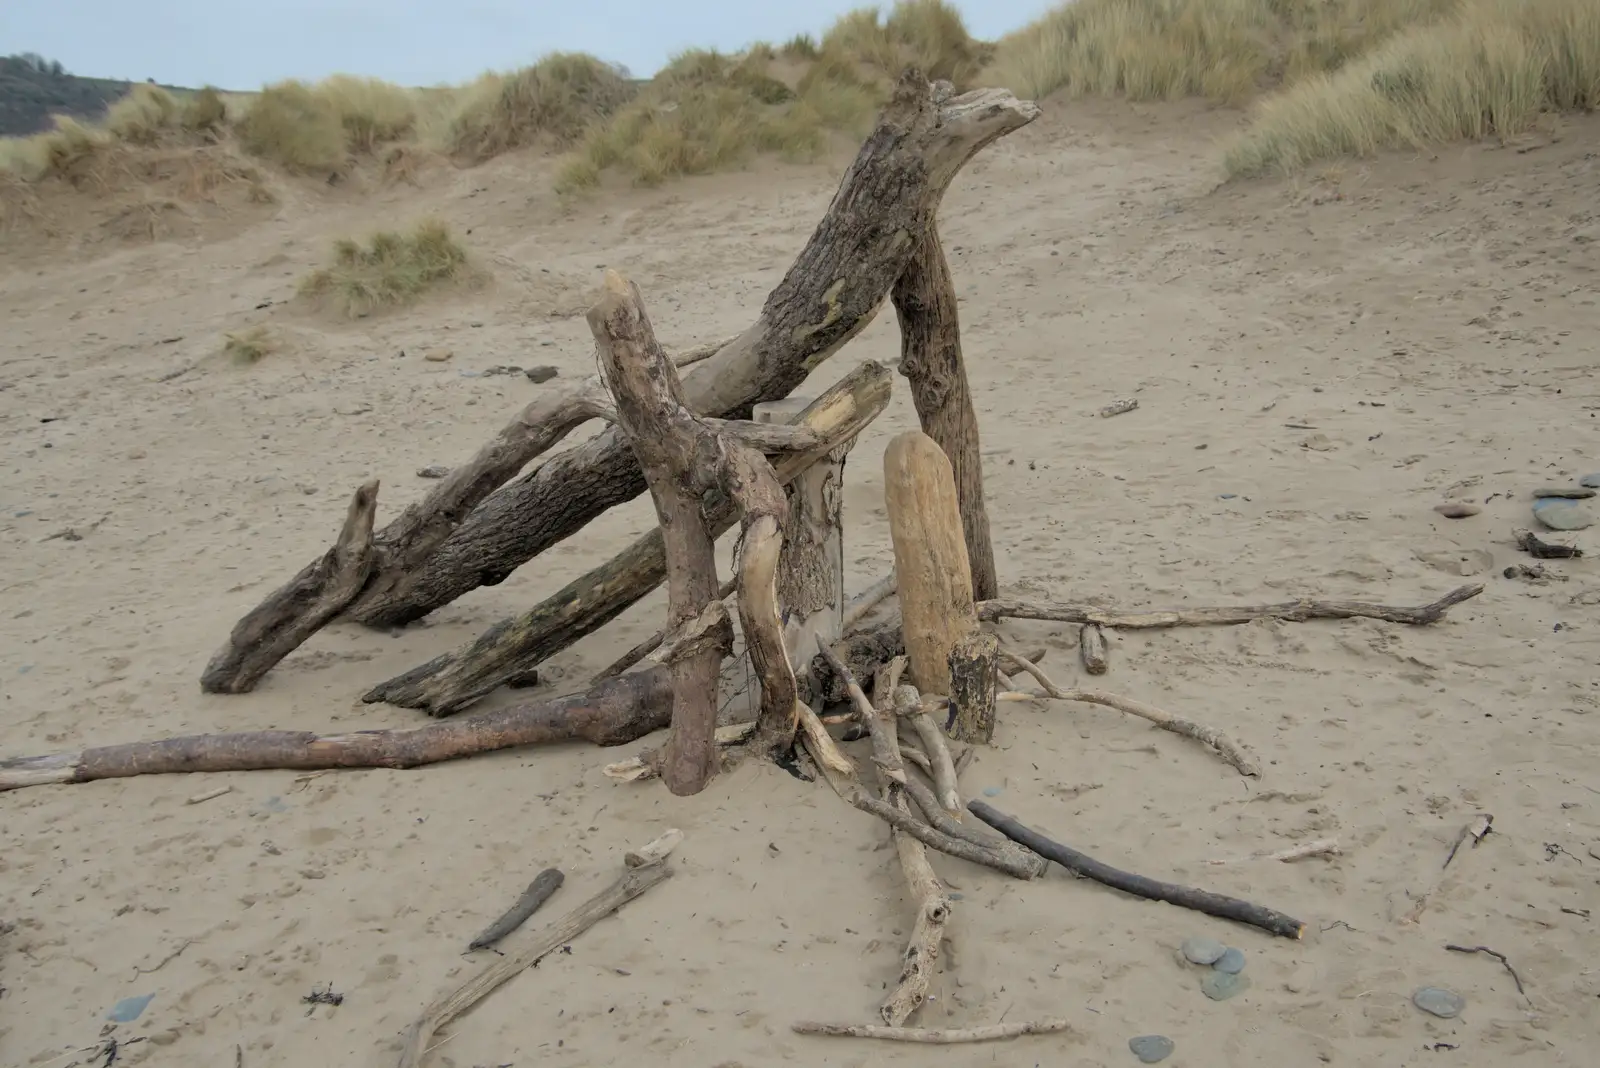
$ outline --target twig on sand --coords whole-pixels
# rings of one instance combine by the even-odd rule
[[[844,1025],[805,1021],[792,1024],[792,1030],[798,1034],[879,1039],[926,1044],[956,1044],[1010,1039],[1026,1035],[1050,1034],[1070,1030],[1070,1024],[1064,1020],[1006,1023],[967,1028],[941,1029],[894,1027],[878,1025]]]
[[[1474,819],[1460,830],[1441,868],[1448,868],[1462,844],[1470,838],[1474,849],[1492,831],[1493,815],[1486,813],[1478,813]]]
[[[1340,845],[1336,839],[1317,839],[1280,850],[1259,852],[1243,857],[1210,859],[1206,862],[1211,865],[1223,865],[1254,860],[1268,860],[1288,862],[1311,857],[1336,855],[1341,852]]]
[[[1243,900],[1175,884],[1164,883],[1144,876],[1119,870],[1046,837],[981,801],[968,802],[968,809],[981,820],[1035,853],[1059,864],[1076,874],[1139,897],[1166,902],[1257,927],[1279,936],[1299,940],[1303,935],[1306,924],[1281,913]]]
[[[1447,944],[1444,948],[1449,951],[1471,954],[1485,954],[1498,960],[1513,979],[1519,994],[1527,996],[1522,982],[1518,974],[1505,955],[1493,949],[1483,945],[1473,946],[1466,946],[1454,944]]]
[[[562,918],[524,949],[498,962],[436,999],[409,1028],[398,1064],[400,1068],[419,1068],[430,1047],[429,1042],[437,1030],[462,1014],[515,975],[532,966],[650,888],[672,876],[672,869],[665,864],[666,855],[682,836],[675,828],[632,854],[645,859],[639,867],[626,862],[622,873],[613,884]]]
[[[1123,696],[1098,691],[1066,690],[1056,685],[1042,670],[1018,654],[1002,648],[1001,657],[1032,676],[1051,698],[1104,705],[1146,720],[1161,728],[1203,743],[1214,750],[1229,764],[1245,776],[1260,777],[1260,765],[1247,753],[1220,730],[1175,716],[1160,709]]]
[[[468,952],[490,947],[517,929],[539,909],[559,888],[564,880],[564,874],[557,868],[549,868],[540,872],[514,904],[500,917],[469,943]]]
[[[977,611],[980,619],[989,623],[1004,618],[1029,618],[1081,624],[1096,624],[1117,629],[1152,629],[1200,625],[1237,625],[1267,618],[1297,622],[1315,619],[1369,618],[1412,625],[1427,625],[1440,621],[1448,609],[1482,593],[1485,586],[1474,584],[1457,588],[1434,602],[1420,606],[1392,606],[1361,602],[1301,600],[1268,605],[1207,607],[1131,612],[1081,605],[1001,599],[978,602]]]

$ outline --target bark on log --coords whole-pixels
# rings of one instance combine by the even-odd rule
[[[667,574],[662,535],[658,527],[645,534],[620,555],[580,577],[523,615],[501,621],[472,642],[372,688],[362,700],[426,709],[431,715],[452,715],[610,621],[657,586]],[[816,432],[822,443],[812,450],[784,455],[775,462],[778,479],[788,482],[836,449],[849,443],[887,407],[893,376],[882,365],[868,361],[819,396],[800,417],[798,422]],[[731,528],[737,516],[736,506],[726,495],[713,493],[704,506],[704,520],[714,536]]]
[[[673,693],[666,668],[637,671],[570,696],[518,705],[417,728],[322,735],[305,731],[265,731],[187,736],[155,741],[107,746],[49,756],[0,760],[0,790],[151,774],[261,770],[318,770],[338,768],[411,768],[508,748],[582,739],[604,747],[627,744],[670,724]]]
[[[970,574],[953,471],[949,459],[931,437],[919,431],[907,431],[891,439],[884,456],[885,501],[895,559],[901,619],[912,681],[923,694],[951,694],[949,656],[958,642],[978,629]]]
[[[902,335],[901,373],[907,377],[922,430],[936,441],[952,464],[975,599],[983,600],[999,596],[999,586],[983,489],[979,427],[962,355],[957,298],[937,229],[929,227],[891,292]]]
[[[686,400],[698,414],[744,419],[755,402],[782,399],[873,319],[914,251],[917,236],[932,228],[943,193],[966,162],[986,145],[1036,119],[1039,107],[998,88],[951,95],[947,83],[931,84],[916,71],[906,71],[872,133],[844,175],[828,211],[751,328],[685,377]],[[623,435],[614,426],[581,446],[553,458],[484,501],[430,557],[392,588],[360,599],[346,615],[374,626],[411,622],[479,586],[502,582],[515,568],[580,529],[594,517],[644,491],[645,483]]]
[[[873,678],[880,667],[906,652],[900,618],[892,618],[872,627],[846,635],[830,647],[832,652],[858,678]],[[811,670],[825,702],[834,704],[850,701],[847,680],[832,669],[825,656],[819,653],[812,661]]]
[[[950,711],[945,730],[951,737],[964,742],[988,744],[992,739],[995,726],[996,695],[998,687],[997,659],[999,650],[998,637],[987,632],[975,631],[957,642],[950,655]]]
[[[1080,657],[1085,670],[1091,675],[1104,675],[1108,669],[1108,659],[1107,644],[1102,627],[1098,624],[1084,624],[1080,629]]]
[[[789,512],[777,578],[777,597],[783,613],[785,645],[792,664],[809,665],[819,640],[830,644],[842,634],[845,603],[841,514],[845,464],[852,441],[830,452],[788,485]],[[758,424],[793,420],[810,404],[809,398],[791,396],[782,401],[757,404],[752,415]],[[814,673],[808,666],[798,680],[801,701],[810,702],[814,686]]]

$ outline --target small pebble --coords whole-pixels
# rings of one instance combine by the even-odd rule
[[[1186,959],[1193,963],[1201,965],[1213,965],[1227,952],[1227,947],[1215,940],[1201,936],[1187,938],[1182,944],[1181,951]]]
[[[108,1014],[107,1019],[119,1023],[125,1023],[137,1020],[142,1014],[154,997],[153,993],[122,998],[114,1005]]]
[[[424,357],[425,361],[438,363],[450,360],[453,356],[453,351],[447,350],[438,350],[428,352]]]
[[[1534,491],[1533,497],[1537,499],[1566,499],[1577,500],[1593,498],[1598,492],[1592,488],[1544,487]]]
[[[1242,973],[1228,973],[1214,970],[1206,974],[1201,984],[1202,991],[1209,998],[1216,1001],[1227,1000],[1248,989],[1251,984],[1250,978]]]
[[[986,797],[994,797],[999,796],[1002,791],[1001,788],[993,787],[984,788],[982,792]]]
[[[1230,493],[1224,493],[1219,495],[1219,499],[1226,500],[1231,500],[1236,498],[1238,494]]]
[[[1222,955],[1214,962],[1213,966],[1216,971],[1231,974],[1236,974],[1242,972],[1245,966],[1246,960],[1244,953],[1236,948],[1228,947]]]
[[[559,373],[557,368],[547,365],[541,365],[528,368],[524,371],[525,376],[534,383],[542,383],[557,377]]]
[[[1534,517],[1548,529],[1564,531],[1573,531],[1585,529],[1594,523],[1593,516],[1582,506],[1567,500],[1546,498],[1536,502],[1533,508]]]
[[[1439,988],[1423,987],[1414,992],[1412,1001],[1419,1009],[1441,1018],[1449,1019],[1458,1016],[1465,1007],[1466,1003],[1463,997],[1451,991]]]
[[[1142,1063],[1151,1064],[1157,1063],[1167,1058],[1175,1050],[1175,1044],[1170,1038],[1160,1035],[1145,1035],[1130,1039],[1128,1044],[1130,1049]]]
[[[1600,472],[1583,476],[1580,480],[1580,485],[1587,488],[1595,488],[1600,489]]]
[[[1450,502],[1435,506],[1434,510],[1446,518],[1455,519],[1466,518],[1480,514],[1481,508],[1475,505],[1458,502]]]
[[[438,464],[433,464],[422,468],[417,471],[417,477],[427,479],[440,479],[446,477],[449,473],[451,469],[447,466]]]

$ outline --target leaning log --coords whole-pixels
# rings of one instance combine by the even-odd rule
[[[937,229],[929,227],[891,292],[902,336],[901,373],[906,376],[922,430],[937,442],[952,464],[975,599],[984,600],[998,596],[999,585],[984,494],[978,422],[962,355],[957,298]]]
[[[433,715],[452,715],[600,627],[656,588],[667,574],[661,530],[657,528],[645,534],[615,558],[588,572],[522,615],[503,620],[466,645],[372,688],[362,700],[424,709]],[[814,463],[825,462],[834,450],[847,446],[888,405],[893,377],[882,365],[868,361],[823,393],[798,416],[798,424],[817,432],[818,446],[775,458],[774,467],[780,482],[791,482]],[[733,501],[715,492],[708,499],[703,515],[714,537],[731,528],[738,514]]]
[[[1040,109],[1002,89],[981,89],[954,96],[946,83],[931,84],[916,71],[908,71],[842,180],[827,212],[751,327],[684,378],[686,400],[698,414],[746,419],[754,403],[781,399],[870,323],[913,254],[918,236],[933,227],[938,206],[953,177],[982,147],[1036,119]],[[553,457],[481,503],[428,559],[393,585],[358,596],[344,616],[371,625],[397,625],[416,620],[477,587],[500,583],[522,564],[576,532],[595,517],[643,492],[646,484],[623,434],[613,426],[581,446]]]
[[[318,770],[340,768],[411,768],[508,748],[577,740],[608,747],[630,743],[670,724],[673,692],[667,668],[656,667],[627,674],[574,695],[517,705],[416,728],[321,735],[313,732],[276,730],[198,735],[99,747],[48,756],[0,760],[0,791],[30,786],[91,781],[148,774],[266,770]]]

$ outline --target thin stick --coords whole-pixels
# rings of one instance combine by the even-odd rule
[[[1254,860],[1269,860],[1283,862],[1289,862],[1310,857],[1336,855],[1342,852],[1337,839],[1319,839],[1276,851],[1260,852],[1243,857],[1210,859],[1206,862],[1211,865],[1222,865]]]
[[[1044,858],[1023,849],[1015,853],[1005,852],[990,846],[977,844],[936,830],[911,815],[857,790],[849,799],[856,808],[877,816],[895,828],[906,832],[937,851],[1026,880],[1037,878],[1048,866]]]
[[[485,969],[464,983],[436,999],[409,1029],[398,1064],[400,1068],[419,1068],[435,1032],[463,1013],[507,981],[572,940],[602,919],[673,874],[657,843],[679,832],[672,830],[639,851],[661,853],[657,862],[639,867],[627,867],[613,884],[571,912],[542,934],[533,944]]]
[[[557,868],[548,868],[538,874],[511,908],[469,943],[468,950],[473,951],[490,947],[517,929],[539,909],[559,888],[564,880],[564,874]]]
[[[895,707],[913,726],[927,755],[939,803],[958,820],[962,809],[955,766],[943,732],[933,718],[922,710],[920,696],[914,687],[905,684],[897,695]]]
[[[1125,629],[1152,629],[1198,625],[1234,625],[1267,618],[1296,622],[1314,619],[1370,618],[1405,624],[1426,625],[1440,621],[1448,609],[1484,592],[1481,583],[1461,587],[1430,604],[1412,607],[1341,601],[1300,600],[1270,605],[1207,607],[1157,611],[1127,612],[1082,605],[1000,599],[980,601],[976,607],[980,619],[991,622],[1004,618],[1039,619]]]
[[[850,801],[859,788],[855,766],[838,748],[822,723],[817,710],[823,705],[820,696],[815,699],[815,706],[807,706],[802,702],[798,712],[800,719],[800,739],[809,755],[828,783],[843,800]],[[845,770],[833,765],[835,761],[843,763]]]
[[[656,650],[665,638],[665,628],[659,630],[629,650],[593,678],[592,683],[597,683],[621,674],[639,663]],[[725,581],[720,588],[718,595],[719,600],[726,600],[737,588],[737,577]]]
[[[1527,997],[1522,981],[1506,956],[1486,946],[1466,946],[1454,944],[1447,944],[1444,948],[1450,951],[1471,954],[1485,954],[1498,960],[1513,979],[1519,994]]]
[[[1008,840],[1003,838],[996,839],[970,825],[954,819],[941,805],[932,791],[915,777],[908,776],[905,789],[926,820],[934,829],[951,837],[969,842],[985,849],[1004,852],[1015,850],[1019,863],[1026,862],[1027,854]]]
[[[792,1030],[800,1034],[822,1036],[866,1038],[925,1044],[953,1044],[1003,1040],[1029,1035],[1049,1034],[1070,1030],[1070,1024],[1064,1020],[1006,1023],[968,1028],[948,1029],[911,1028],[874,1025],[848,1025],[803,1021],[792,1024]]]
[[[884,600],[895,593],[897,588],[897,576],[892,568],[889,573],[875,582],[848,602],[843,611],[840,634],[847,632]]]
[[[1104,705],[1147,720],[1161,728],[1198,741],[1210,747],[1243,775],[1257,777],[1261,774],[1259,764],[1220,730],[1184,719],[1132,699],[1099,691],[1065,690],[1056,685],[1041,669],[1017,654],[1002,649],[1002,657],[1028,673],[1055,699]]]
[[[1299,940],[1305,931],[1304,923],[1276,911],[1241,900],[1197,889],[1162,882],[1114,868],[1030,829],[984,802],[975,800],[967,803],[970,812],[1014,841],[1079,875],[1141,898],[1163,901],[1219,917],[1249,924],[1283,937]]]

